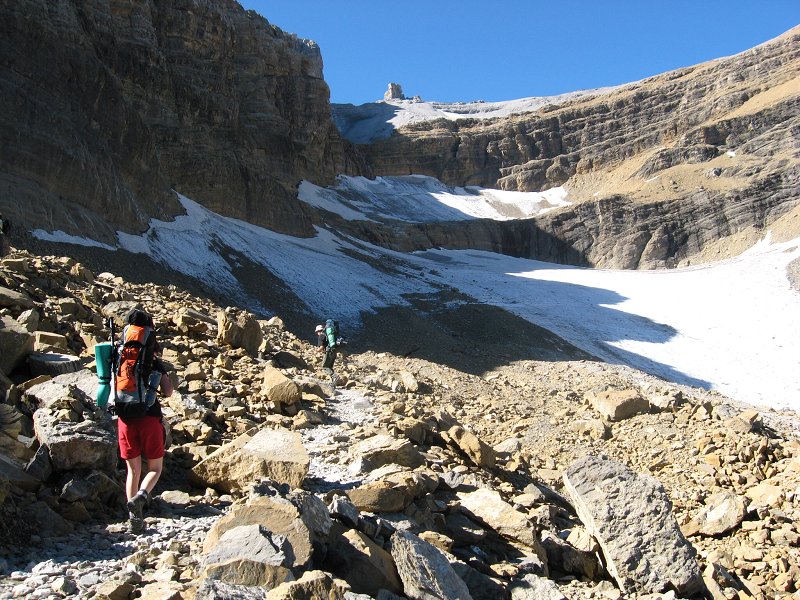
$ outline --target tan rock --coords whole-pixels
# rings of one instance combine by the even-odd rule
[[[473,463],[482,468],[494,468],[497,456],[495,450],[481,440],[472,432],[461,426],[453,426],[446,433],[446,438],[452,441],[456,447],[464,453]]]
[[[299,386],[286,376],[278,369],[268,365],[263,372],[263,381],[261,389],[262,393],[266,399],[278,406],[288,406],[293,405],[302,399],[302,394]]]
[[[244,434],[227,444],[221,447],[193,468],[191,477],[194,481],[228,492],[244,489],[247,485],[264,478],[299,488],[308,471],[310,460],[307,452],[298,433],[282,429],[262,429],[254,435]]]
[[[607,390],[593,395],[590,400],[592,407],[607,419],[611,421],[619,421],[627,419],[635,415],[648,412],[650,409],[650,403],[636,390],[626,389],[628,390]]]

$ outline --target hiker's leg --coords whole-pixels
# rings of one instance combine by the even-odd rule
[[[152,491],[159,479],[162,472],[163,464],[163,456],[155,459],[147,459],[147,469],[141,482],[140,489],[144,489],[149,495]]]
[[[164,430],[159,417],[148,416],[143,419],[142,427],[143,429],[143,455],[147,462],[147,469],[142,469],[143,475],[139,489],[144,490],[149,494],[155,486],[161,474],[163,465],[164,447]]]
[[[139,489],[141,473],[141,456],[130,459],[126,459],[127,470],[126,485],[126,495],[128,500],[132,499],[135,496]]]

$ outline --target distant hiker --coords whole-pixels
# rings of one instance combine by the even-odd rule
[[[10,221],[1,214],[0,215],[0,258],[7,255],[10,251],[10,246],[9,237],[11,225]]]
[[[320,352],[324,352],[324,358],[322,366],[323,370],[329,374],[334,390],[338,380],[333,370],[333,366],[338,352],[338,348],[342,346],[344,342],[339,333],[338,321],[331,319],[327,319],[325,325],[317,325],[315,329],[318,337],[318,347]]]
[[[120,452],[127,465],[126,491],[131,533],[139,533],[144,529],[143,509],[162,472],[165,449],[165,430],[162,424],[162,411],[156,392],[160,388],[163,395],[170,396],[173,390],[163,364],[157,357],[160,347],[156,339],[152,317],[144,310],[134,309],[126,317],[127,324],[123,331],[121,341],[117,348],[113,369],[115,412],[118,417],[118,437]],[[147,460],[147,472],[142,474],[142,456]]]

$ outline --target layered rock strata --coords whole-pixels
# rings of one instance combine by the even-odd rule
[[[171,190],[183,193],[219,213],[294,234],[309,234],[309,219],[296,201],[296,184],[304,178],[325,182],[334,176],[338,138],[329,119],[328,88],[322,77],[322,57],[316,44],[285,33],[232,0],[192,2],[190,7],[178,0],[150,0],[134,3],[71,0],[54,4],[25,0],[0,6],[0,210],[22,227],[37,227],[110,241],[115,230],[142,231],[150,217],[168,218],[182,211]]]

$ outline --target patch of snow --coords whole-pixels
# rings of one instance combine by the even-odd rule
[[[655,176],[650,178],[646,180],[645,179],[645,183],[649,183],[656,180],[661,176],[657,175]]]
[[[497,190],[470,186],[465,188],[447,186],[434,178],[418,175],[392,177],[379,177],[373,180],[362,177],[339,176],[335,187],[322,188],[305,181],[300,184],[299,199],[315,207],[335,213],[347,220],[400,220],[406,222],[433,222],[475,219],[509,220],[530,218],[569,204],[566,191],[562,186],[541,192],[521,192]]]
[[[728,150],[726,153],[727,156],[732,157],[736,157],[736,152],[732,150]]]
[[[671,381],[713,389],[750,404],[800,409],[800,318],[800,294],[792,290],[785,271],[790,262],[800,258],[800,239],[775,245],[768,237],[741,256],[715,264],[661,271],[624,271],[580,269],[478,251],[431,250],[410,254],[394,252],[320,228],[314,238],[295,238],[215,214],[184,196],[178,197],[187,213],[170,222],[153,220],[143,236],[119,235],[121,248],[146,253],[168,266],[241,298],[242,305],[256,312],[266,312],[247,296],[234,275],[237,256],[243,256],[273,272],[304,302],[312,315],[335,315],[351,329],[360,326],[362,313],[393,305],[407,305],[407,294],[433,294],[448,285],[485,304],[500,307],[530,322],[546,328],[584,350],[610,362],[629,365]],[[47,233],[66,243],[87,243],[81,238]],[[348,186],[372,188],[373,181],[350,179]],[[455,210],[430,197],[438,188],[430,191],[424,205],[436,203]],[[421,177],[414,188],[418,194],[420,185],[434,185]],[[353,212],[361,212],[366,207],[353,203]],[[505,192],[495,199],[506,200]]]
[[[43,241],[62,243],[66,243],[88,247],[96,247],[108,250],[116,250],[116,248],[92,239],[88,238],[71,235],[59,230],[48,232],[42,229],[35,229],[30,232],[34,237]]]

